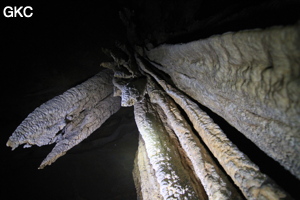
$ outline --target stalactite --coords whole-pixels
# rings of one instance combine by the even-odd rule
[[[194,188],[199,197],[199,199],[208,199],[208,196],[204,188],[202,183],[197,176],[190,159],[188,158],[186,153],[182,147],[175,132],[172,128],[168,123],[168,121],[167,117],[164,112],[158,104],[154,104],[152,103],[153,108],[164,126],[165,129],[168,134],[168,138],[169,138],[171,144],[175,147],[177,151],[182,165],[186,171],[189,176],[190,179],[193,184],[193,188]]]
[[[145,93],[146,84],[146,80],[145,77],[140,77],[142,78],[132,79],[126,79],[114,78],[113,81],[115,87],[119,90],[121,94],[120,94],[122,101],[121,99],[121,104],[123,107],[127,107],[132,106],[137,102],[139,102],[143,97]]]
[[[145,52],[153,65],[169,74],[174,83],[178,88],[197,101],[222,117],[241,132],[261,149],[300,179],[300,145],[299,133],[300,103],[299,99],[300,55],[299,48],[300,44],[300,26],[297,24],[293,26],[281,27],[274,27],[264,30],[250,30],[213,36],[207,39],[195,41],[186,44],[162,45]]]
[[[56,143],[54,148],[41,164],[40,169],[53,162],[87,137],[99,127],[122,106],[134,106],[135,120],[140,133],[139,148],[136,155],[135,168],[133,173],[138,194],[141,199],[243,199],[243,194],[246,199],[290,199],[291,197],[266,175],[242,152],[233,144],[219,127],[194,101],[203,104],[224,118],[249,138],[258,146],[299,178],[299,158],[300,153],[298,132],[299,102],[299,54],[299,25],[287,27],[277,27],[266,30],[252,30],[235,33],[229,33],[185,44],[171,45],[164,45],[146,50],[133,44],[139,39],[132,31],[131,47],[116,43],[121,52],[115,53],[106,49],[102,51],[113,58],[114,62],[104,62],[100,65],[109,69],[102,71],[94,77],[45,103],[29,114],[8,140],[7,145],[14,149],[24,143],[26,148],[35,145],[41,146]],[[121,17],[128,26],[134,26],[130,21],[131,13],[127,10]],[[165,80],[160,70],[170,75],[171,81]]]
[[[9,139],[7,145],[14,149],[23,144],[27,144],[23,147],[29,147],[32,145],[42,146],[57,143],[52,151],[43,162],[39,168],[42,168],[49,164],[53,163],[57,158],[63,155],[71,148],[76,145],[91,134],[95,130],[100,127],[103,122],[120,108],[120,99],[111,96],[113,90],[113,86],[111,81],[112,77],[112,72],[109,70],[104,70],[99,73],[85,82],[48,101],[37,108],[20,124]]]
[[[150,163],[146,150],[145,143],[142,138],[141,136],[139,139],[139,145],[136,156],[135,161],[135,165],[133,173],[133,176],[135,180],[135,184],[137,191],[138,199],[153,199],[162,200],[163,198],[160,193],[160,190],[159,185],[155,176],[155,172]]]
[[[14,149],[20,145],[25,143],[28,145],[36,145],[40,146],[53,143],[57,140],[56,134],[65,127],[68,121],[71,121],[79,115],[81,111],[92,107],[111,93],[113,86],[111,82],[112,73],[107,70],[105,70],[96,75],[92,78],[85,82],[48,101],[37,108],[20,124],[9,139],[8,143],[6,144]]]
[[[231,184],[223,173],[219,170],[217,166],[210,157],[208,153],[198,139],[197,139],[188,123],[181,114],[179,110],[171,98],[170,98],[162,91],[156,86],[154,82],[149,79],[148,82],[148,93],[150,97],[151,103],[156,104],[162,109],[167,118],[167,122],[172,129],[175,133],[183,149],[187,155],[190,160],[198,178],[200,179],[209,198],[210,199],[241,199],[241,198],[235,189]]]
[[[136,122],[139,130],[145,142],[146,150],[152,166],[155,171],[155,175],[160,187],[160,192],[164,199],[197,199],[199,198],[195,191],[195,190],[187,172],[183,167],[179,158],[176,148],[169,142],[168,135],[164,127],[164,126],[152,107],[148,99],[144,99],[142,102],[136,103],[134,107],[135,117]]]
[[[92,109],[82,111],[78,117],[71,122],[67,124],[64,130],[64,133],[58,141],[55,142],[57,143],[55,146],[45,159],[44,159],[39,168],[40,169],[44,168],[47,165],[49,165],[54,162],[60,157],[64,155],[67,151],[85,139],[104,123],[110,116],[119,110],[120,106],[120,99],[115,97],[110,96],[96,104]]]
[[[248,157],[239,150],[227,137],[222,131],[205,112],[204,112],[188,97],[173,87],[154,73],[138,58],[138,62],[141,69],[153,77],[172,99],[184,110],[191,121],[195,129],[213,154],[218,160],[227,173],[234,181],[248,199],[256,199],[265,198],[270,199],[278,197],[283,198],[290,198],[288,194],[287,194],[281,189],[268,177],[260,172],[259,168],[255,164],[250,161]],[[159,104],[164,106],[173,105],[169,100],[167,104],[163,102],[162,97]],[[180,123],[180,120],[170,119],[174,123]],[[174,108],[169,108],[166,112],[174,112]]]
[[[130,53],[126,46],[119,43],[117,43],[118,48],[122,50],[126,54],[128,58],[119,57],[113,52],[109,50],[105,49],[103,50],[107,55],[111,56],[114,60],[113,62],[104,62],[99,65],[109,69],[112,69],[114,73],[113,83],[115,87],[114,94],[116,96],[121,96],[121,105],[124,107],[134,106],[133,105],[143,99],[143,97],[145,94],[146,82],[146,78],[142,76],[138,69],[137,65],[135,60],[134,53]]]

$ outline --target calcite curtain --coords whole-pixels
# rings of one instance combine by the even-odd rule
[[[140,133],[139,145],[133,174],[139,199],[290,199],[291,197],[266,175],[242,152],[233,144],[219,127],[205,112],[201,110],[198,104],[204,105],[222,117],[248,138],[267,154],[300,179],[300,142],[299,131],[300,107],[299,103],[300,89],[300,26],[297,24],[293,26],[273,27],[263,30],[250,30],[213,36],[209,38],[183,44],[163,45],[153,48],[146,48],[139,46],[128,46],[117,44],[122,54],[104,50],[114,61],[100,64],[106,68],[92,78],[45,103],[35,110],[25,119],[8,140],[7,145],[14,149],[24,143],[26,148],[35,145],[41,146],[56,143],[52,151],[41,164],[40,169],[50,164],[88,136],[122,106],[134,106],[135,120]]]

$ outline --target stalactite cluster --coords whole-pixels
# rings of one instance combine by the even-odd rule
[[[50,164],[88,136],[122,106],[134,106],[135,120],[140,133],[139,147],[136,156],[134,173],[133,174],[139,198],[144,199],[259,199],[290,199],[291,197],[270,178],[261,171],[226,135],[220,128],[197,104],[203,104],[221,116],[238,129],[254,143],[298,178],[300,178],[299,100],[300,52],[300,26],[276,27],[265,30],[253,30],[214,36],[207,39],[176,45],[162,45],[147,51],[144,47],[117,45],[123,54],[118,54],[108,50],[103,50],[115,61],[102,63],[102,67],[108,68],[82,84],[43,104],[26,118],[9,139],[7,145],[14,149],[21,144],[42,146],[48,144],[56,143],[55,147],[42,163],[40,169]],[[164,78],[166,72],[171,79]]]
[[[271,192],[276,196],[281,196],[281,192],[274,182],[265,175],[261,173],[258,167],[247,158],[226,136],[207,114],[200,109],[193,101],[179,91],[174,88],[145,67],[142,63],[140,66],[156,80],[165,91],[159,91],[166,94],[151,101],[161,106],[166,114],[169,121],[174,124],[173,129],[182,147],[186,146],[185,151],[190,159],[199,179],[204,186],[210,199],[239,199],[238,195],[224,175],[209,156],[205,149],[200,143],[184,118],[180,115],[180,111],[176,108],[175,101],[184,110],[195,129],[203,141],[218,160],[226,172],[247,198],[251,199],[255,198],[259,198],[265,195],[267,199],[269,197],[266,191]],[[183,138],[190,134],[190,138]],[[167,93],[170,97],[166,97]],[[204,156],[198,155],[202,153]]]
[[[300,103],[299,98],[300,70],[299,65],[300,61],[299,54],[300,36],[299,25],[284,27],[275,27],[264,30],[250,30],[213,36],[205,40],[196,41],[181,45],[163,45],[147,52],[148,58],[160,69],[170,75],[175,85],[189,96],[218,114],[235,127],[267,154],[277,161],[294,175],[300,178],[300,150],[299,146],[300,140],[299,135]]]
[[[9,139],[7,145],[14,149],[20,145],[25,144],[24,147],[29,147],[33,145],[41,146],[56,143],[56,145],[41,164],[39,168],[41,169],[50,164],[63,155],[70,149],[86,138],[104,123],[106,119],[107,119],[120,108],[120,99],[112,96],[113,89],[113,85],[111,81],[112,75],[111,71],[107,70],[103,70],[96,75],[85,82],[48,101],[37,108],[20,124]]]

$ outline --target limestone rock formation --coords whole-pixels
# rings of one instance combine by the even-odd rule
[[[50,164],[88,136],[122,106],[134,106],[135,121],[140,133],[139,148],[136,155],[135,168],[133,174],[139,199],[229,199],[291,199],[290,195],[265,174],[241,151],[237,147],[208,115],[200,109],[199,104],[203,104],[216,113],[220,115],[271,157],[300,179],[300,141],[299,132],[300,106],[298,85],[300,85],[300,26],[297,24],[293,26],[275,27],[264,30],[250,30],[213,36],[209,38],[183,44],[152,46],[135,46],[139,38],[129,38],[131,46],[116,44],[122,53],[104,50],[107,54],[113,58],[113,62],[104,62],[100,65],[107,68],[89,80],[40,106],[24,120],[9,139],[7,145],[14,149],[24,143],[26,147],[56,143],[55,147],[42,163],[40,169]],[[127,10],[122,19],[131,27],[130,19],[131,13]],[[133,30],[127,30],[133,37],[137,37]]]
[[[172,80],[178,88],[200,103],[206,106],[229,122],[270,156],[276,160],[300,179],[300,146],[299,127],[300,111],[299,91],[300,79],[300,24],[288,27],[275,27],[265,30],[250,30],[213,36],[205,40],[194,41],[186,44],[170,45],[163,45],[149,51],[147,55],[151,61],[159,64],[158,68],[171,76]]]
[[[137,125],[145,143],[146,151],[149,158],[151,164],[155,172],[156,179],[159,184],[160,189],[160,193],[164,199],[198,199],[200,195],[197,195],[196,188],[190,178],[189,175],[181,163],[178,151],[175,145],[172,144],[170,140],[167,132],[163,124],[160,120],[158,115],[147,99],[144,99],[143,101],[135,105],[135,118]]]
[[[17,128],[9,139],[7,145],[14,149],[23,144],[27,147],[34,145],[41,146],[56,143],[56,145],[52,151],[42,163],[40,169],[54,162],[58,158],[62,156],[70,149],[86,138],[94,131],[101,126],[101,124],[120,108],[120,99],[117,97],[112,97],[113,87],[111,80],[112,76],[112,72],[109,70],[104,70],[99,73],[85,82],[65,92],[65,93],[50,100],[34,110]]]
[[[226,136],[222,131],[212,120],[208,115],[204,112],[192,101],[186,96],[174,88],[145,67],[145,65],[140,62],[141,68],[152,76],[162,87],[186,113],[195,128],[202,139],[213,154],[218,160],[226,172],[234,180],[235,184],[239,187],[246,197],[253,198],[254,195],[257,199],[261,194],[263,197],[266,187],[275,194],[280,191],[275,184],[268,177],[261,173],[258,167],[249,160],[247,156],[242,153]],[[191,138],[189,141],[182,145],[193,146],[193,151],[187,149],[188,154],[192,153],[196,149],[200,147],[202,152],[206,154],[203,159],[195,154],[190,156],[191,160],[195,159],[193,164],[197,171],[206,170],[201,174],[200,172],[199,179],[209,178],[211,180],[201,180],[202,183],[206,183],[211,189],[207,188],[206,192],[212,195],[211,199],[236,199],[240,198],[236,196],[232,197],[232,192],[227,192],[228,196],[225,195],[227,189],[232,188],[222,173],[218,171],[217,167],[205,152],[205,148],[198,144],[191,143]],[[183,133],[176,135],[179,139],[192,132],[192,137],[195,137],[191,130],[186,130],[177,123],[184,121],[184,119],[175,119],[171,115],[169,119],[171,123],[175,123],[177,127],[177,132],[180,131]],[[160,105],[164,107],[169,104],[173,105],[173,108],[165,109],[165,112],[175,112],[175,117],[180,117],[180,112],[176,109],[176,105],[171,100],[167,100],[168,104],[162,102],[163,98],[160,98],[159,106]],[[213,196],[218,194],[219,191],[221,196]],[[207,177],[207,174],[213,175],[211,177]],[[188,127],[188,123],[184,122],[183,123]],[[203,164],[198,162],[203,160]],[[209,165],[209,169],[204,169]],[[219,186],[218,186],[217,182],[221,182]],[[224,191],[222,193],[222,187],[224,187]],[[221,173],[221,176],[217,174]]]
[[[159,190],[159,186],[157,180],[155,176],[155,172],[153,168],[151,166],[148,156],[147,156],[145,144],[142,138],[140,136],[138,150],[136,156],[135,162],[134,173],[133,171],[134,177],[135,185],[138,192],[137,193],[138,199],[164,199],[161,195]]]

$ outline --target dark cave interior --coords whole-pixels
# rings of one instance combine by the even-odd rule
[[[1,2],[1,10],[6,6],[24,6],[29,5],[33,7],[33,18],[5,18],[2,14],[2,47],[3,71],[1,80],[3,89],[2,98],[3,113],[0,118],[3,125],[0,143],[2,163],[1,168],[1,186],[0,199],[8,199],[46,199],[136,199],[136,193],[132,176],[133,162],[138,143],[138,131],[133,118],[133,108],[123,108],[115,114],[100,128],[89,137],[51,165],[42,170],[37,169],[42,160],[54,146],[33,147],[28,149],[19,148],[12,152],[5,144],[11,134],[27,115],[44,102],[91,77],[101,69],[99,63],[109,60],[102,52],[101,47],[113,49],[116,41],[126,42],[128,33],[117,13],[125,7],[134,10],[135,16],[136,30],[138,34],[139,42],[144,41],[157,45],[162,41],[169,43],[182,43],[227,32],[248,29],[269,27],[275,25],[287,25],[296,23],[299,19],[300,2],[290,0],[286,1],[274,0],[253,1],[219,0],[159,1],[113,0],[108,2],[95,3],[76,1],[69,3],[62,3],[56,4],[52,2],[47,4],[18,1],[11,2],[5,1]],[[300,186],[300,182],[276,162],[267,156],[245,137],[223,119],[202,106],[201,108],[208,113],[238,147],[268,175],[296,199],[300,199],[300,195],[296,188]],[[160,33],[162,38],[156,38]]]

